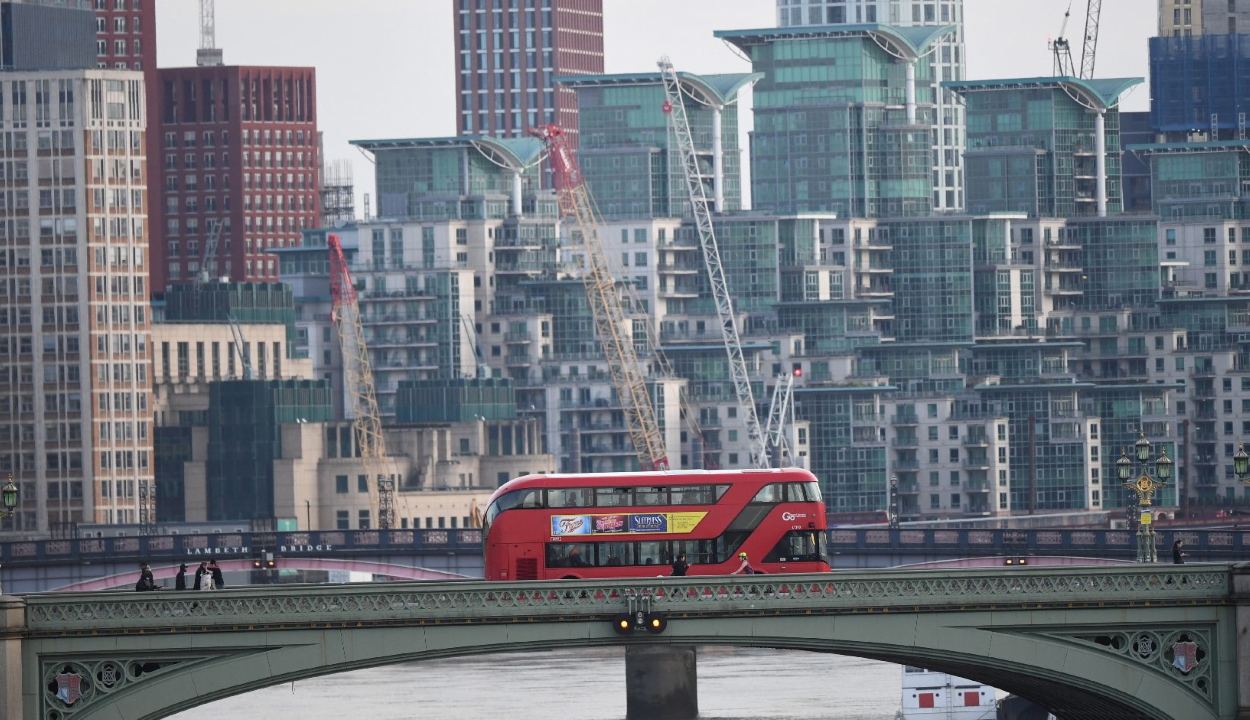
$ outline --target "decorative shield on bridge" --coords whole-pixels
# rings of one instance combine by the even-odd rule
[[[1172,651],[1174,655],[1173,665],[1183,673],[1187,673],[1194,669],[1198,664],[1197,655],[1197,644],[1193,642],[1178,642],[1172,645]]]
[[[76,701],[81,698],[81,677],[75,672],[59,673],[55,678],[58,688],[57,697],[67,705],[71,705]]]

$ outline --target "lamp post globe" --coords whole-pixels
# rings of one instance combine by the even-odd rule
[[[3,505],[3,512],[0,512],[0,517],[5,517],[10,516],[18,504],[19,498],[19,491],[10,473],[7,478],[7,482],[0,490],[0,501]]]
[[[1156,473],[1160,481],[1165,484],[1172,478],[1173,462],[1167,455],[1166,448],[1162,448],[1159,459],[1156,463]]]
[[[1147,440],[1142,431],[1140,438],[1134,445],[1136,458],[1138,462],[1143,464],[1149,461],[1151,450],[1151,443]]]
[[[1246,482],[1248,474],[1250,476],[1250,455],[1244,450],[1244,443],[1239,443],[1237,452],[1233,454],[1234,466],[1234,471],[1237,476],[1242,482]]]
[[[1127,482],[1132,477],[1133,471],[1133,464],[1127,455],[1126,450],[1122,449],[1122,455],[1116,462],[1116,466],[1119,479],[1123,482]]]

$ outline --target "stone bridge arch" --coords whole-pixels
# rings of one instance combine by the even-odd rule
[[[1238,717],[1236,623],[1228,567],[1137,568],[1036,568],[1005,576],[999,571],[841,573],[816,581],[795,576],[744,579],[684,578],[598,582],[400,584],[346,588],[314,586],[156,597],[146,594],[29,597],[22,649],[22,716],[28,720],[152,719],[261,687],[321,675],[400,662],[515,651],[628,644],[734,645],[828,652],[924,666],[980,680],[1039,701],[1067,720],[1233,720]],[[664,612],[670,620],[665,634],[615,636],[609,620],[632,604]],[[56,697],[57,675],[77,676],[80,696],[70,703]],[[1195,642],[1197,665],[1185,672],[1176,666],[1176,642]]]

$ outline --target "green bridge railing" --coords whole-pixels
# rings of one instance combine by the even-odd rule
[[[134,634],[149,631],[202,632],[264,627],[328,624],[497,623],[539,618],[572,620],[611,615],[627,610],[632,599],[645,598],[651,609],[664,613],[709,614],[752,612],[791,613],[848,613],[878,611],[947,611],[1045,607],[1213,604],[1231,597],[1231,566],[1217,564],[1185,565],[1064,566],[927,571],[885,570],[804,575],[658,578],[540,582],[418,582],[347,585],[266,586],[224,591],[69,593],[25,596],[27,635]]]

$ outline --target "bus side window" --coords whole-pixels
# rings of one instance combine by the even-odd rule
[[[819,502],[821,498],[818,483],[810,482],[802,482],[800,483],[790,483],[785,485],[787,500],[795,502]]]
[[[635,489],[635,504],[639,506],[656,506],[668,504],[668,493],[666,488],[662,487],[640,487]]]
[[[566,507],[585,507],[591,505],[586,496],[588,491],[581,489],[552,489],[548,491],[548,497],[549,507],[555,508]]]
[[[633,504],[633,494],[631,488],[598,488],[596,491],[596,505],[600,507],[608,507],[627,506]]]
[[[544,507],[543,498],[543,490],[539,489],[531,489],[524,492],[518,505],[520,508],[533,509]]]
[[[774,503],[781,502],[784,496],[783,485],[775,483],[766,486],[761,489],[751,501],[753,503]]]

